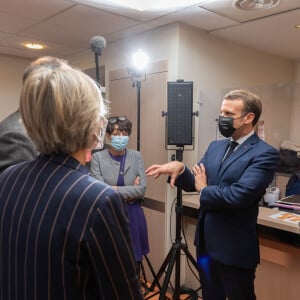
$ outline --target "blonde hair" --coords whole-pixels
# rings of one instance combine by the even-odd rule
[[[33,70],[42,66],[45,67],[52,69],[63,67],[69,67],[68,63],[67,61],[60,58],[49,56],[42,56],[38,58],[30,63],[25,69],[23,75],[23,84],[27,78]]]
[[[41,66],[31,72],[25,82],[21,92],[20,103],[20,110],[23,121],[28,134],[40,152],[44,154],[60,153],[61,154],[71,154],[79,150],[92,148],[94,144],[98,142],[100,132],[102,125],[101,119],[105,118],[107,110],[106,106],[102,98],[100,89],[96,84],[89,76],[78,70],[71,68],[57,68],[53,69]]]

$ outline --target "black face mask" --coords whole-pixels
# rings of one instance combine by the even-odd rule
[[[247,114],[243,114],[243,115],[237,118],[228,117],[220,116],[219,116],[218,120],[218,124],[219,130],[222,135],[227,138],[232,136],[236,129],[236,128],[233,127],[233,121],[241,118],[245,116]]]
[[[236,129],[233,126],[234,118],[230,117],[219,116],[218,120],[218,124],[219,130],[222,135],[227,138],[232,136],[232,135]]]

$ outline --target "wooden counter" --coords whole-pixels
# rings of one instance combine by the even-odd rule
[[[300,234],[300,229],[299,225],[300,223],[296,224],[291,223],[270,217],[278,212],[280,212],[276,209],[272,209],[265,207],[260,207],[259,209],[259,213],[257,222],[259,225],[263,225],[268,227],[277,229],[281,230],[298,234]],[[195,209],[199,209],[199,195],[197,194],[184,194],[182,197],[183,206]]]
[[[277,209],[272,209],[265,207],[260,207],[259,210],[258,221],[256,222],[260,225],[263,225],[271,228],[275,228],[281,230],[298,234],[300,234],[300,221],[296,224],[287,222],[283,220],[277,219],[272,218],[271,216],[279,212],[281,212]],[[300,215],[296,215],[294,216],[299,216],[300,218]]]
[[[281,211],[260,206],[258,218],[258,229],[260,248],[260,263],[257,268],[255,283],[255,292],[258,300],[295,300],[299,299],[300,266],[300,235],[299,224],[291,223],[270,217]],[[188,237],[188,244],[192,244],[194,231],[197,221],[195,218],[199,207],[199,195],[195,194],[184,194],[182,198],[184,219],[184,227]],[[186,284],[192,287],[196,287],[197,283],[189,274],[187,268],[186,273]]]

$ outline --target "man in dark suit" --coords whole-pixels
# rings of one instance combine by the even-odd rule
[[[261,114],[262,106],[258,96],[246,90],[234,90],[225,95],[221,106],[219,120],[219,131],[228,139],[212,142],[209,146],[202,159],[190,170],[181,162],[176,161],[161,165],[153,165],[146,170],[147,175],[157,178],[162,174],[169,174],[171,187],[178,186],[189,192],[198,191],[200,203],[199,215],[195,238],[199,271],[204,300],[237,300],[255,300],[254,283],[256,266],[259,262],[259,247],[256,227],[258,211],[258,204],[272,180],[279,157],[278,151],[260,139],[256,134],[254,129]]]
[[[21,119],[19,111],[15,111],[15,112],[11,114],[0,123],[0,173],[4,171],[8,166],[24,161],[29,161],[33,159],[37,156],[37,152],[32,142],[29,138],[26,133],[23,125]]]
[[[28,136],[22,122],[19,110],[18,110],[6,117],[0,124],[0,173],[4,171],[8,167],[15,164],[25,161],[30,161],[37,157],[38,153],[34,145]],[[54,69],[64,66],[64,67],[68,67],[67,62],[63,60],[48,56],[42,56],[30,63],[25,69],[23,75],[23,83],[33,70],[39,67],[46,66],[50,67]]]

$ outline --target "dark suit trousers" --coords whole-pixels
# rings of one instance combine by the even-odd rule
[[[204,300],[226,300],[226,296],[228,300],[255,300],[256,298],[254,290],[255,269],[248,269],[229,266],[220,263],[213,260],[206,255],[199,257],[198,255],[198,261],[200,280],[202,288],[202,294]]]

